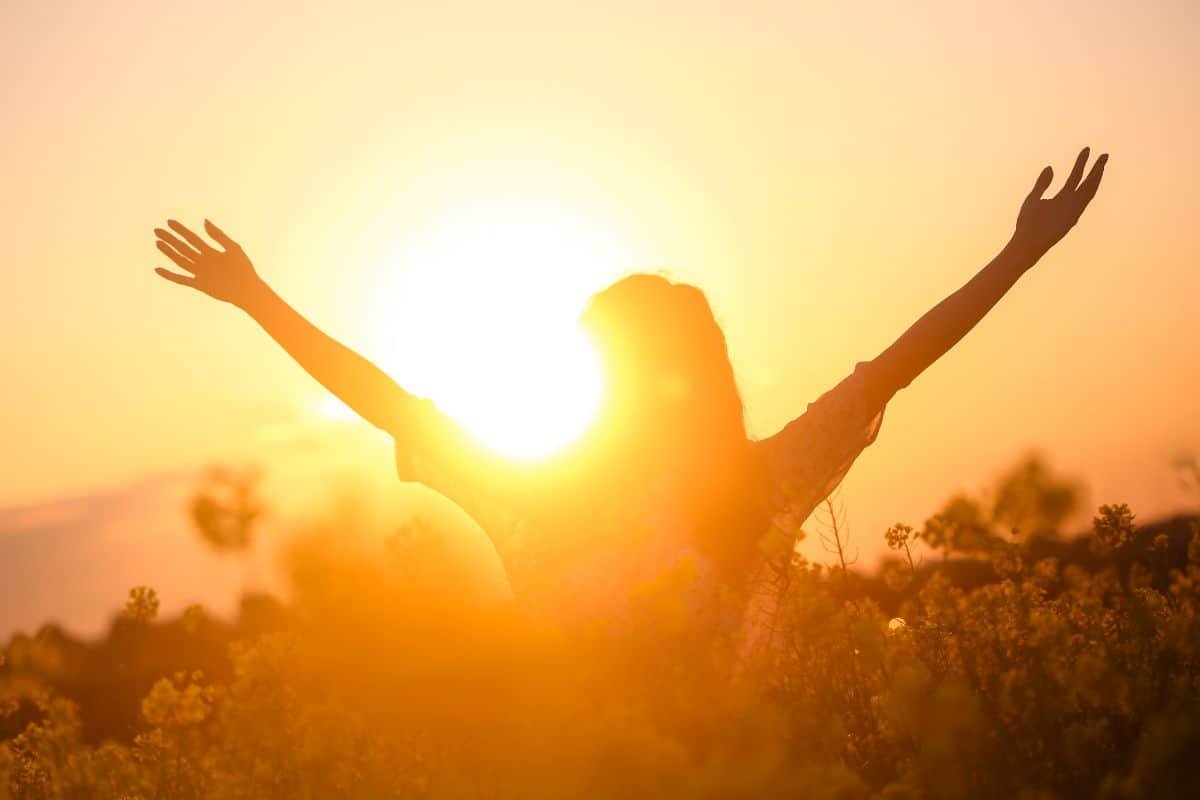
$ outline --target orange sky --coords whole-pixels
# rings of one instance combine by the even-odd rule
[[[1189,2],[1119,4],[1015,2],[891,4],[632,4],[420,3],[383,13],[347,2],[247,10],[240,4],[5,4],[0,13],[4,276],[1,300],[0,505],[23,504],[219,460],[260,458],[268,444],[319,425],[320,392],[243,316],[155,279],[152,228],[169,215],[192,222],[209,215],[243,244],[278,291],[331,333],[401,371],[423,343],[471,333],[487,263],[431,288],[411,279],[405,248],[472,206],[547,208],[605,231],[613,262],[564,259],[562,293],[539,294],[536,272],[516,272],[506,288],[533,306],[593,291],[629,269],[661,269],[706,288],[729,339],[754,434],[771,433],[985,263],[1006,240],[1022,197],[1045,162],[1065,172],[1082,144],[1113,154],[1102,190],[1078,228],[954,351],[890,404],[878,442],[862,457],[842,492],[853,531],[871,541],[896,519],[919,523],[951,490],[976,488],[1031,446],[1090,483],[1093,502],[1128,501],[1147,516],[1187,504],[1167,464],[1179,452],[1200,450],[1195,398],[1200,384],[1200,164],[1195,137],[1200,127],[1200,6]],[[383,449],[368,457],[381,474],[391,468]]]

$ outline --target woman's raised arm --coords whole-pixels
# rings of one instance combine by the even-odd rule
[[[216,299],[231,303],[245,311],[317,381],[370,423],[395,435],[401,429],[405,412],[413,398],[385,373],[367,360],[322,332],[280,298],[258,275],[243,249],[210,221],[205,221],[205,231],[219,245],[219,249],[177,221],[172,220],[167,223],[171,230],[155,229],[158,249],[186,273],[182,274],[161,268],[155,272],[169,281],[195,289]]]
[[[1074,226],[1098,189],[1107,160],[1107,154],[1101,155],[1085,179],[1084,173],[1089,157],[1089,149],[1084,147],[1062,189],[1053,198],[1042,198],[1054,176],[1049,165],[1042,171],[1020,209],[1014,233],[1010,241],[996,257],[966,284],[924,315],[870,364],[872,400],[882,406],[896,392],[907,385],[969,332],[1016,282],[1033,265]]]

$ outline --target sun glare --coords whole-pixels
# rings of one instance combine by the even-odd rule
[[[587,215],[562,208],[503,198],[443,212],[404,240],[384,271],[389,277],[379,285],[379,304],[373,312],[381,322],[373,337],[388,356],[382,361],[408,388],[433,400],[487,447],[515,459],[530,460],[550,455],[578,438],[595,418],[603,391],[602,366],[589,338],[576,321],[589,296],[631,266],[630,256],[618,237]]]
[[[318,401],[318,408],[321,415],[330,420],[339,422],[351,420],[356,418],[354,411],[342,401],[338,398],[330,394],[323,394]]]

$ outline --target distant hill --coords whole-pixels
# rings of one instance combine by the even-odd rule
[[[196,472],[185,472],[158,476],[114,489],[51,502],[0,509],[0,639],[20,630],[32,631],[44,623],[53,622],[77,635],[91,637],[101,634],[133,585],[146,584],[169,588],[163,595],[163,613],[173,614],[192,603],[201,603],[219,614],[233,614],[241,591],[245,567],[239,561],[216,554],[195,535],[184,511],[196,478]]]

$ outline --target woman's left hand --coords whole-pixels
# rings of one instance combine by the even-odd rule
[[[1042,196],[1053,180],[1053,169],[1048,165],[1038,177],[1033,188],[1020,209],[1012,244],[1031,255],[1036,260],[1066,235],[1077,222],[1097,191],[1108,159],[1107,153],[1100,156],[1085,179],[1084,172],[1091,151],[1086,146],[1079,154],[1072,170],[1061,190],[1050,199]]]

